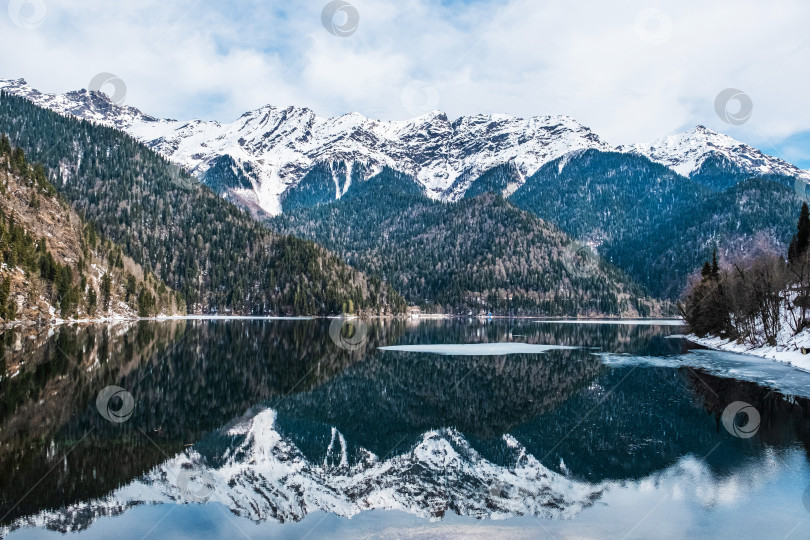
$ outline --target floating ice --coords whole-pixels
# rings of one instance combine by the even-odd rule
[[[672,368],[687,367],[697,369],[716,376],[752,382],[762,386],[774,389],[787,395],[810,398],[810,373],[785,363],[750,355],[710,350],[696,349],[684,354],[673,356],[643,356],[609,353],[595,353],[602,358],[604,364],[615,367],[637,366],[639,365]]]
[[[541,354],[551,350],[567,350],[578,349],[581,347],[507,342],[502,343],[454,344],[438,344],[406,345],[379,347],[379,349],[389,351],[414,352],[436,354],[452,356],[491,356],[515,354]]]
[[[611,325],[629,325],[652,326],[684,326],[685,322],[681,319],[539,319],[531,322],[546,324],[552,323],[561,324],[575,324],[579,325],[584,324]]]

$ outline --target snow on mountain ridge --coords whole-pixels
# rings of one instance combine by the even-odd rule
[[[810,180],[810,171],[803,170],[780,159],[767,155],[752,147],[727,136],[700,125],[688,131],[661,138],[649,143],[641,143],[618,147],[617,151],[642,155],[657,163],[667,166],[683,176],[689,177],[699,171],[700,167],[712,154],[722,156],[742,169],[753,174],[781,174]]]
[[[99,92],[82,91],[64,95],[40,93],[21,80],[0,80],[0,88],[27,97],[40,105],[56,111],[116,127],[132,135],[194,174],[202,175],[218,157],[228,154],[236,161],[252,165],[254,199],[263,210],[271,214],[280,213],[280,196],[320,161],[360,162],[370,175],[387,166],[415,176],[432,198],[454,200],[462,196],[467,185],[452,186],[462,172],[473,176],[501,164],[513,161],[524,177],[534,173],[543,164],[572,150],[584,148],[612,149],[595,134],[572,118],[563,116],[546,116],[523,119],[500,114],[463,117],[451,122],[443,112],[435,111],[404,121],[386,121],[369,119],[358,113],[349,113],[333,118],[320,117],[308,108],[265,106],[245,113],[233,122],[159,120],[131,107],[114,105]],[[96,105],[87,103],[94,100],[101,101]]]
[[[133,107],[115,105],[104,93],[84,90],[62,94],[45,94],[31,88],[24,80],[0,80],[0,88],[25,97],[46,108],[121,129],[200,177],[221,157],[228,154],[236,163],[243,164],[253,189],[231,188],[228,194],[249,207],[273,215],[281,213],[281,197],[320,162],[362,163],[368,178],[386,166],[414,176],[424,187],[428,197],[445,200],[458,200],[477,176],[499,165],[512,162],[523,180],[549,162],[570,153],[588,149],[638,153],[689,177],[713,153],[719,153],[749,172],[783,174],[810,179],[810,173],[702,126],[651,143],[614,147],[601,140],[598,135],[569,116],[537,116],[525,119],[502,114],[480,114],[461,117],[451,122],[442,111],[433,111],[408,120],[394,121],[373,120],[353,111],[334,118],[319,117],[308,107],[279,107],[268,105],[249,111],[230,123],[196,120],[187,122],[154,118]]]

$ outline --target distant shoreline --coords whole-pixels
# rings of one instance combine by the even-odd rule
[[[73,325],[78,324],[109,324],[146,321],[158,322],[192,320],[287,320],[291,321],[300,320],[333,319],[338,318],[372,320],[377,319],[394,319],[414,321],[445,320],[524,320],[537,323],[560,324],[603,324],[626,325],[654,325],[681,326],[686,324],[682,319],[654,318],[543,318],[536,316],[477,316],[442,314],[425,314],[414,317],[406,315],[322,315],[300,316],[224,315],[181,315],[146,317],[121,317],[70,319],[44,319],[40,321],[28,319],[4,322],[5,329],[11,329],[21,327]]]

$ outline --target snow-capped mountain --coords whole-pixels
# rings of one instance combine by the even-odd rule
[[[416,177],[431,198],[450,200],[461,198],[469,186],[483,173],[499,165],[511,164],[518,173],[503,193],[510,194],[543,165],[568,153],[588,149],[639,153],[686,176],[693,175],[710,156],[721,155],[745,172],[779,174],[810,179],[809,173],[718,133],[701,127],[648,144],[612,147],[589,129],[568,116],[541,116],[527,119],[498,114],[466,116],[451,122],[445,114],[437,111],[405,121],[380,121],[353,112],[336,118],[322,118],[308,108],[266,106],[247,113],[231,123],[197,120],[186,122],[152,117],[133,107],[115,105],[104,93],[82,90],[61,95],[40,93],[21,80],[0,80],[0,88],[58,112],[109,125],[125,131],[201,178],[214,166],[224,167],[236,180],[217,187],[250,208],[272,215],[280,213],[282,197],[319,163],[345,163],[333,170],[345,171],[345,177],[334,177],[337,198],[349,188],[353,167],[359,166],[366,178],[387,166]]]
[[[104,94],[85,90],[61,95],[44,94],[32,89],[24,80],[0,81],[0,87],[11,93],[28,97],[38,104],[59,112],[110,125],[127,132],[197,175],[202,175],[220,156],[229,155],[243,173],[248,169],[253,193],[236,193],[237,197],[272,214],[280,213],[280,196],[319,162],[363,163],[369,176],[388,166],[413,175],[425,186],[426,192],[430,197],[453,200],[461,196],[467,185],[452,185],[462,174],[471,179],[497,165],[512,161],[524,175],[532,174],[543,164],[572,150],[585,148],[610,149],[599,137],[568,116],[547,116],[524,119],[501,115],[478,115],[451,121],[438,110],[407,121],[379,121],[353,113],[334,118],[323,118],[306,108],[268,106],[246,113],[232,123],[198,120],[187,122],[154,118],[131,107],[120,107],[110,102]]]
[[[690,177],[698,173],[709,158],[721,158],[741,170],[751,174],[778,175],[803,178],[810,180],[810,171],[803,170],[783,160],[767,155],[756,149],[725,135],[702,126],[698,126],[688,131],[662,138],[652,142],[617,147],[619,151],[642,155],[655,162],[666,166],[685,177]]]

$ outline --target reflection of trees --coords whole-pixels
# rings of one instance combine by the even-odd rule
[[[310,392],[299,394],[285,401],[279,408],[289,416],[336,426],[348,439],[380,455],[388,453],[397,442],[409,444],[427,430],[453,426],[468,435],[488,439],[499,437],[515,425],[553,408],[581,388],[601,369],[599,358],[584,351],[555,351],[540,355],[519,355],[480,357],[447,356],[394,352],[382,353],[348,370],[341,376]]]
[[[589,383],[614,384],[626,371],[601,369],[599,359],[586,350],[500,357],[455,357],[376,351],[377,346],[418,343],[464,343],[513,341],[594,347],[615,353],[680,354],[680,341],[663,339],[665,330],[644,326],[537,324],[530,321],[430,321],[411,328],[406,321],[376,321],[368,325],[368,339],[361,350],[350,352],[338,348],[328,336],[329,321],[189,321],[108,326],[58,327],[52,337],[19,342],[11,331],[0,336],[5,352],[5,373],[0,384],[0,516],[13,506],[50,469],[55,468],[6,519],[101,496],[138,476],[218,428],[264,405],[280,409],[287,433],[307,452],[322,452],[330,440],[306,445],[324,425],[336,425],[353,445],[362,445],[382,455],[434,427],[454,426],[469,435],[483,452],[497,443],[499,434],[510,431],[539,459],[602,397]],[[545,464],[554,469],[562,456],[572,472],[587,477],[637,477],[669,464],[686,451],[707,452],[718,436],[712,420],[684,396],[682,376],[674,370],[638,369],[575,436],[565,440]],[[95,396],[111,383],[132,391],[136,404],[133,416],[121,426],[108,423],[95,410]]]
[[[638,366],[604,370],[591,387],[563,403],[553,411],[539,416],[513,430],[512,434],[536,457],[548,467],[558,471],[561,458],[575,477],[592,481],[638,479],[670,466],[687,454],[704,461],[717,473],[724,474],[737,468],[748,459],[762,459],[767,445],[788,445],[790,440],[807,440],[808,434],[799,411],[807,411],[807,400],[799,400],[793,405],[772,393],[760,410],[756,395],[765,396],[769,391],[754,384],[700,374],[700,380],[691,368],[672,369]],[[763,426],[757,436],[749,440],[736,438],[726,432],[718,420],[723,409],[736,399],[756,405],[762,414]],[[773,428],[765,426],[766,415],[770,416]],[[779,437],[769,434],[768,429],[775,429]]]
[[[351,353],[338,348],[328,337],[328,320],[305,321],[189,321],[113,326],[58,327],[53,337],[16,353],[6,347],[9,363],[26,359],[19,374],[12,379],[4,375],[0,388],[3,407],[0,422],[0,473],[4,479],[0,488],[0,516],[6,513],[47,471],[54,468],[4,521],[48,507],[54,508],[102,495],[142,474],[204,435],[261,403],[273,404],[288,394],[309,390],[341,372],[381,344],[396,338],[404,324],[388,321],[370,325],[365,348]],[[103,387],[114,384],[129,390],[135,398],[135,412],[125,424],[110,424],[95,411],[95,398]],[[1,341],[13,344],[17,340],[6,338]]]
[[[575,351],[551,352],[541,355],[512,355],[501,357],[470,357],[388,352],[357,365],[313,392],[292,397],[280,406],[290,436],[300,435],[297,441],[302,449],[323,452],[330,441],[328,435],[324,444],[312,446],[304,439],[323,436],[323,431],[311,423],[338,427],[348,439],[377,453],[394,452],[394,447],[405,448],[427,429],[452,426],[476,438],[491,439],[509,431],[516,425],[553,410],[594,378],[600,370],[600,360],[586,348]],[[591,347],[604,351],[645,355],[681,354],[682,340],[664,338],[669,332],[655,326],[637,325],[583,325],[500,320],[488,322],[476,319],[422,321],[390,344],[521,342]]]
[[[0,445],[10,445],[22,433],[31,432],[41,439],[47,437],[93,400],[99,389],[122,379],[183,333],[184,323],[157,325],[127,323],[107,326],[57,327],[53,336],[48,339],[45,334],[34,336],[34,340],[24,339],[20,348],[19,333],[9,330],[1,335],[3,359],[20,371],[16,376],[10,378],[8,366],[0,388],[0,427]]]
[[[111,439],[105,439],[98,428],[103,421],[92,406],[99,390],[123,379],[146,364],[184,331],[184,323],[158,325],[125,323],[107,326],[56,327],[48,340],[36,335],[34,340],[25,339],[19,348],[18,333],[9,331],[2,335],[4,359],[21,370],[14,378],[4,377],[0,390],[3,405],[0,423],[0,472],[2,476],[0,516],[20,502],[7,519],[37,511],[44,507],[62,505],[76,500],[76,492],[102,493],[118,485],[110,477],[123,478],[143,470],[142,463],[157,463],[163,456],[152,445],[146,446],[125,429]],[[31,494],[21,498],[31,488]]]
[[[686,375],[692,389],[702,402],[703,407],[714,417],[719,430],[724,430],[720,420],[725,407],[736,401],[745,402],[755,407],[760,414],[761,421],[758,431],[751,441],[779,448],[786,448],[800,441],[809,459],[810,457],[810,400],[791,396],[788,400],[784,395],[753,383],[722,378],[689,369]]]
[[[442,343],[495,342],[517,342],[536,343],[598,348],[605,352],[624,353],[640,355],[673,355],[682,353],[683,341],[676,339],[666,339],[667,335],[678,332],[680,328],[676,326],[663,331],[661,326],[639,325],[546,323],[529,320],[496,320],[489,322],[476,319],[460,320],[431,320],[421,322],[418,327],[412,328],[396,344],[435,343],[439,339]]]

